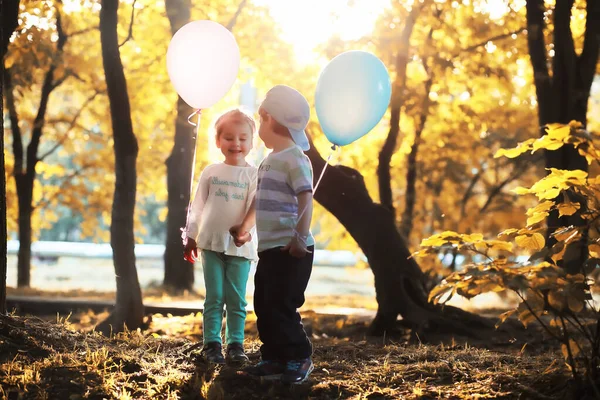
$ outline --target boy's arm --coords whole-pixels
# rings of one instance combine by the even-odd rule
[[[304,212],[297,224],[296,229],[296,233],[300,236],[305,239],[307,238],[309,234],[312,217],[313,207],[313,193],[310,191],[306,191],[298,194],[298,208],[299,212]]]
[[[304,257],[309,250],[307,248],[307,239],[309,234],[313,208],[313,195],[312,191],[305,191],[297,194],[298,204],[298,209],[300,213],[304,212],[298,222],[295,229],[294,236],[288,245],[282,248],[282,251],[288,251],[293,256],[299,258]]]

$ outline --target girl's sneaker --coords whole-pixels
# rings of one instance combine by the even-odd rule
[[[227,346],[226,357],[226,363],[230,365],[242,365],[250,361],[247,356],[244,351],[243,345],[240,343],[232,343]]]
[[[202,357],[206,362],[214,364],[225,364],[225,360],[222,353],[222,347],[220,343],[216,342],[211,342],[204,345],[201,353]]]

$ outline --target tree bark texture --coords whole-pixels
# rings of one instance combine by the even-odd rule
[[[186,226],[187,209],[190,198],[190,186],[194,147],[196,143],[195,137],[196,133],[195,128],[186,120],[193,110],[178,96],[177,105],[177,115],[175,121],[175,132],[174,143],[171,154],[166,161],[167,171],[167,188],[168,192],[167,207],[167,231],[164,258],[164,285],[177,291],[192,290],[194,282],[194,266],[183,259],[183,246],[181,238],[181,228]],[[165,5],[171,28],[172,35],[190,20],[191,1],[187,0],[166,0]]]
[[[0,314],[6,314],[6,289],[7,267],[7,242],[8,238],[7,234],[6,181],[4,143],[4,101],[0,101],[0,123],[2,127],[2,134],[0,138],[0,200],[0,244],[2,247],[0,257]],[[1,17],[0,36],[0,60],[1,64],[0,83],[0,98],[4,98],[5,93],[4,76],[4,60],[8,47],[10,38],[18,25],[18,13],[20,1],[4,1],[0,0],[0,13]]]
[[[600,0],[587,0],[586,29],[584,39],[584,47],[580,55],[576,54],[573,37],[570,25],[574,0],[565,0],[557,2],[553,12],[554,22],[553,44],[554,54],[551,62],[552,74],[550,74],[544,37],[545,24],[544,19],[545,5],[543,0],[528,0],[526,5],[529,53],[534,76],[538,106],[539,123],[544,135],[543,126],[552,123],[568,124],[572,119],[586,125],[589,97],[599,55],[600,31]],[[545,167],[569,170],[588,170],[587,162],[572,145],[566,145],[557,150],[545,152]],[[563,265],[571,274],[581,272],[584,263],[588,256],[587,247],[582,241],[570,244],[564,256]],[[561,226],[583,226],[584,222],[578,213],[571,216],[559,217],[555,210],[548,218],[547,244],[551,247],[556,241],[549,236]]]
[[[425,277],[420,268],[411,255],[395,224],[395,216],[383,205],[373,202],[366,188],[362,175],[354,169],[343,166],[330,166],[326,171],[319,188],[315,193],[315,199],[340,221],[358,244],[367,258],[375,279],[376,298],[378,303],[378,309],[375,319],[371,322],[370,333],[374,335],[390,334],[395,331],[398,315],[402,316],[404,322],[419,332],[448,332],[468,336],[478,336],[482,329],[493,329],[494,323],[480,317],[449,306],[442,308],[428,303],[427,294],[424,288]],[[326,163],[313,145],[307,153],[313,166],[315,179],[320,175]]]
[[[121,331],[125,327],[129,329],[136,329],[142,325],[144,311],[141,291],[138,279],[134,249],[134,216],[136,196],[136,160],[138,152],[138,143],[133,131],[125,76],[120,56],[117,28],[118,21],[117,14],[119,0],[103,0],[100,15],[100,25],[102,56],[110,108],[114,145],[116,178],[110,229],[117,288],[115,308],[109,317],[99,325],[98,330],[105,333]]]

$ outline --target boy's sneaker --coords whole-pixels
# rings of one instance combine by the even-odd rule
[[[306,381],[313,370],[314,369],[314,365],[311,359],[307,357],[307,359],[294,360],[288,361],[286,365],[285,370],[281,378],[281,382],[289,384],[300,384]]]
[[[204,345],[201,354],[202,357],[206,362],[216,364],[225,364],[225,360],[222,353],[222,347],[220,343],[216,342],[211,342]]]
[[[232,343],[227,346],[226,357],[226,363],[232,365],[242,365],[250,361],[248,357],[245,353],[242,343]]]
[[[285,364],[278,361],[267,360],[263,360],[256,365],[246,368],[245,372],[252,376],[264,379],[265,380],[276,380],[280,379],[285,369]]]

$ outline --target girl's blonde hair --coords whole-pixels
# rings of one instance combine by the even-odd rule
[[[218,138],[222,132],[222,127],[224,123],[229,121],[247,123],[249,126],[253,135],[256,131],[256,124],[255,120],[252,115],[239,108],[235,108],[225,112],[218,117],[214,125],[216,133],[216,138]]]

